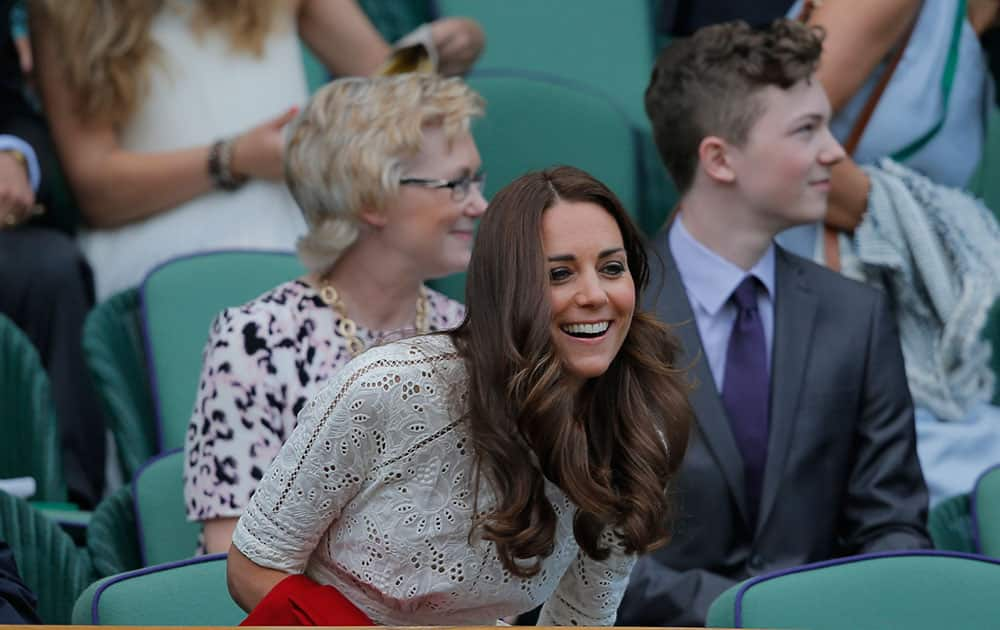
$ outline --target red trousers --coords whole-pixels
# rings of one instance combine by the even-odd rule
[[[284,579],[273,588],[240,625],[245,626],[371,626],[375,625],[365,614],[333,587],[321,585],[302,575],[294,575]]]

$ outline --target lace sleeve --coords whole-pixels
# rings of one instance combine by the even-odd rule
[[[299,414],[297,426],[261,481],[246,510],[238,522],[233,541],[239,550],[258,565],[294,573],[301,573],[321,537],[338,517],[344,505],[354,497],[367,481],[368,475],[385,444],[381,423],[386,404],[379,372],[386,369],[370,355],[379,354],[373,351],[339,371],[337,375]]]
[[[553,594],[542,608],[537,625],[542,626],[614,626],[617,609],[624,594],[632,567],[637,559],[634,554],[625,555],[620,538],[609,530],[602,535],[601,544],[611,549],[609,557],[603,561],[594,560],[580,550],[562,578]]]

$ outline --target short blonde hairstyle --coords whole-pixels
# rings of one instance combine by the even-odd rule
[[[362,208],[381,209],[397,194],[405,160],[419,154],[425,126],[440,126],[449,142],[469,130],[471,119],[483,115],[483,99],[458,78],[444,78],[431,74],[405,74],[396,76],[366,78],[354,77],[335,80],[319,90],[290,127],[285,152],[285,174],[288,187],[304,215],[309,231],[298,243],[299,256],[310,271],[326,271],[358,237],[360,230],[358,214]]]

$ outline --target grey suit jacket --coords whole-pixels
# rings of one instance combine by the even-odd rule
[[[741,456],[702,348],[694,315],[668,245],[667,230],[660,232],[652,247],[665,263],[660,270],[654,254],[646,307],[677,329],[695,385],[690,399],[697,418],[689,446],[673,490],[676,508],[672,543],[638,561],[618,616],[621,625],[703,625],[708,607],[716,596],[736,582],[760,573],[850,554],[931,546],[926,530],[927,492],[916,455],[914,417],[897,334],[883,293],[777,248],[768,450],[758,522],[748,522]]]

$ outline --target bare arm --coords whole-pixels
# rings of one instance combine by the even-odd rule
[[[228,550],[232,542],[233,533],[238,521],[237,517],[230,518],[217,518],[204,521],[203,526],[203,536],[205,548],[207,553],[222,553]]]
[[[235,602],[246,612],[252,611],[257,605],[277,584],[290,575],[282,571],[265,568],[255,563],[248,558],[233,545],[229,549],[227,561],[227,581],[229,592]]]
[[[823,26],[826,32],[821,63],[816,75],[826,91],[835,112],[844,106],[861,87],[880,62],[907,33],[920,8],[920,0],[878,0],[865,5],[865,11],[859,11],[851,3],[827,2],[816,8],[810,18],[810,24]],[[831,173],[831,188],[825,222],[838,230],[853,231],[860,222],[866,207],[870,183],[868,177],[852,159],[848,158],[834,167]]]
[[[300,36],[329,70],[339,76],[366,76],[374,72],[388,56],[390,48],[354,0],[303,0],[298,12],[298,26]]]
[[[214,185],[207,171],[208,145],[172,151],[141,153],[122,148],[112,124],[84,120],[75,110],[74,96],[62,77],[57,44],[45,29],[38,29],[32,36],[35,47],[36,70],[46,112],[59,153],[87,221],[93,226],[103,228],[115,227],[155,215],[213,190]],[[289,110],[243,134],[235,144],[231,167],[234,173],[280,180],[282,152],[280,129],[295,113]]]
[[[859,11],[857,6],[848,2],[825,2],[814,10],[809,20],[810,24],[822,26],[826,31],[823,47],[822,60],[817,72],[817,76],[828,94],[834,113],[839,111],[858,91],[880,62],[905,35],[916,18],[921,6],[920,0],[875,0],[865,3],[864,10]]]
[[[376,71],[389,55],[390,48],[354,0],[303,0],[299,10],[298,24],[301,37],[330,71],[339,76],[366,76]],[[463,74],[468,71],[483,50],[485,39],[483,31],[474,20],[463,18],[444,18],[431,23],[431,36],[438,50],[440,73],[447,75]]]

